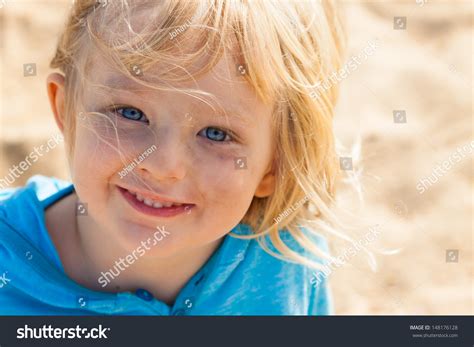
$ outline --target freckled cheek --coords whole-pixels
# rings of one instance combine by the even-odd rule
[[[250,202],[254,194],[255,178],[252,178],[250,171],[245,169],[237,169],[235,162],[235,158],[244,155],[232,154],[214,154],[196,158],[192,171],[196,180],[200,190],[204,196],[205,204],[217,205],[218,208],[238,208],[240,206],[247,206]]]
[[[97,178],[109,176],[113,175],[122,170],[137,154],[142,152],[141,148],[148,148],[147,143],[154,142],[151,138],[142,132],[141,134],[134,131],[127,132],[120,128],[116,129],[111,125],[103,121],[101,122],[90,122],[92,126],[83,127],[78,129],[75,140],[74,167],[74,171],[78,173],[87,173],[91,176],[95,175]]]
[[[120,151],[127,162],[129,155],[126,150],[133,147],[126,144],[121,137],[119,142],[116,137],[108,136],[98,127],[93,129],[87,128],[80,128],[76,133],[74,150],[71,170],[72,178],[78,194],[81,200],[88,203],[92,214],[96,211],[104,211],[110,194],[109,180],[116,174],[125,167],[118,151],[118,143],[120,143]]]
[[[75,188],[80,200],[87,203],[91,213],[98,209],[102,209],[106,200],[103,198],[106,196],[108,187],[107,185],[108,181],[107,176],[110,176],[111,165],[114,155],[112,150],[99,141],[97,141],[97,137],[89,132],[80,131],[76,133],[75,144],[72,161],[71,173]]]
[[[91,178],[97,178],[107,173],[113,167],[113,163],[117,161],[118,155],[117,151],[114,150],[115,144],[108,145],[99,139],[93,134],[89,132],[82,132],[77,134],[76,139],[74,153],[73,167],[74,175],[78,178],[81,176],[86,175]]]

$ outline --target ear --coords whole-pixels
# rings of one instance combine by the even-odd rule
[[[50,103],[55,119],[57,125],[62,133],[64,133],[64,119],[65,115],[64,111],[65,107],[65,79],[63,75],[59,73],[51,73],[47,78],[47,91]]]
[[[269,168],[260,182],[256,190],[255,195],[257,197],[262,198],[270,196],[274,191],[275,189],[276,179],[273,167],[271,164]]]

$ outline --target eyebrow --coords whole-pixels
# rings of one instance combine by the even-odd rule
[[[107,78],[103,84],[104,86],[109,87],[121,89],[132,89],[133,91],[137,91],[141,90],[145,91],[147,87],[123,75],[114,75],[112,76]],[[144,82],[151,83],[145,80],[144,80]]]

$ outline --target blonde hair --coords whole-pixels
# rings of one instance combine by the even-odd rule
[[[341,236],[334,227],[339,222],[330,207],[333,202],[339,170],[339,164],[335,149],[332,121],[337,95],[336,84],[315,98],[313,92],[318,82],[326,80],[330,74],[340,69],[343,60],[345,37],[339,13],[332,1],[308,0],[255,1],[241,0],[206,0],[118,1],[76,0],[59,41],[56,53],[50,64],[51,68],[58,68],[64,73],[66,82],[66,115],[76,114],[80,106],[81,89],[79,81],[87,80],[88,58],[93,46],[106,56],[105,60],[130,78],[151,88],[178,90],[172,84],[207,72],[218,62],[225,49],[237,45],[240,53],[238,58],[244,61],[245,78],[263,102],[274,103],[273,125],[277,145],[274,165],[277,181],[274,193],[266,198],[254,198],[242,221],[251,227],[255,234],[246,237],[255,238],[266,251],[279,258],[303,263],[321,269],[320,263],[292,248],[282,240],[280,230],[284,229],[310,254],[328,259],[332,258],[315,243],[311,236],[325,232]],[[146,71],[156,62],[164,63],[165,68],[160,69],[159,79],[148,84],[132,73],[130,66],[140,66],[141,71]],[[139,31],[132,29],[130,19],[131,14],[138,14],[140,10],[146,10],[147,21]],[[74,139],[76,117],[67,116],[65,120],[65,139]],[[176,46],[190,37],[190,30],[192,34],[193,51],[176,55]],[[196,71],[189,72],[192,62],[206,55],[206,64]],[[279,215],[292,206],[289,216],[275,223]],[[73,153],[73,141],[67,141],[69,155]],[[268,235],[277,252],[268,247],[266,235]],[[185,93],[200,93],[186,88]]]

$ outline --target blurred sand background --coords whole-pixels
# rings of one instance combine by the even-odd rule
[[[346,154],[352,158],[354,166],[351,176],[359,175],[362,183],[363,204],[354,190],[342,189],[340,197],[341,205],[350,208],[369,225],[380,224],[381,234],[373,245],[386,248],[401,248],[400,254],[377,257],[378,271],[373,273],[359,256],[353,258],[347,265],[334,270],[331,278],[336,314],[473,314],[473,179],[472,152],[454,166],[422,195],[415,189],[418,180],[431,174],[436,165],[446,159],[459,147],[472,142],[472,97],[473,1],[460,1],[409,0],[388,2],[372,1],[341,1],[346,12],[350,55],[360,53],[370,40],[379,39],[376,51],[341,83],[341,96],[335,120],[338,139],[348,148],[359,142],[362,147]],[[57,130],[48,104],[45,83],[58,35],[72,0],[37,0],[26,1],[0,0],[0,178],[4,177],[11,166],[23,160],[34,147],[45,143]],[[68,180],[64,149],[59,145],[34,164],[14,185],[22,185],[33,174],[53,175]],[[23,77],[23,64],[36,63],[37,76]],[[394,123],[392,110],[406,110],[406,123]],[[394,16],[407,18],[406,30],[394,30]],[[446,250],[458,250],[458,262],[446,262]]]

